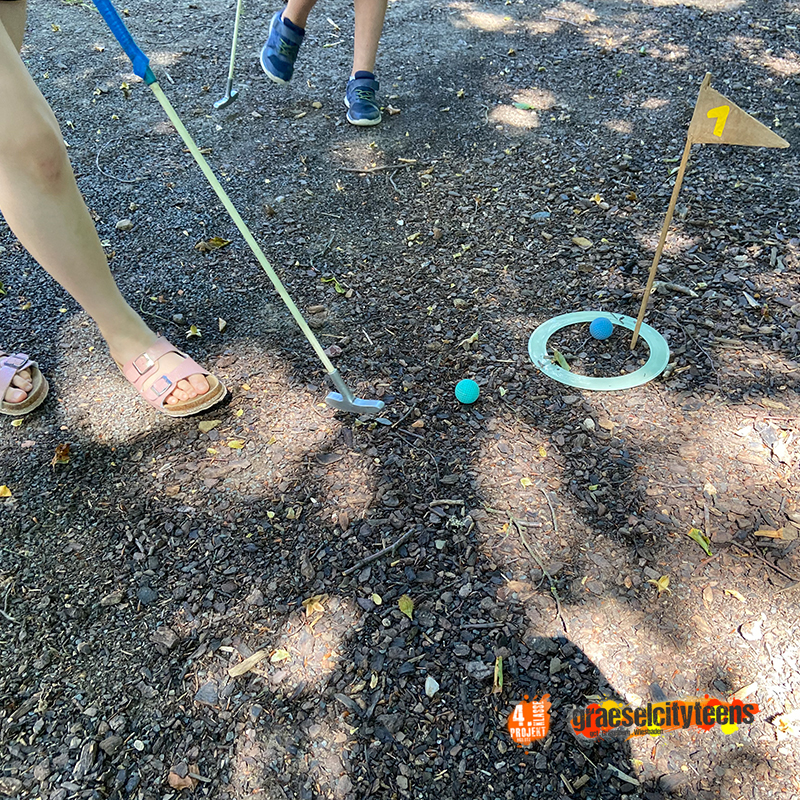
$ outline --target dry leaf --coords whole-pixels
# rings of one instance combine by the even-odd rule
[[[207,420],[199,422],[198,426],[199,430],[203,433],[207,433],[209,432],[221,424],[221,420]]]
[[[20,417],[15,419],[11,422],[12,427],[21,427],[24,423],[24,419]]]
[[[7,498],[13,496],[11,491],[7,485],[0,485],[0,498]]]
[[[762,406],[769,409],[778,410],[789,410],[788,406],[781,402],[764,398],[760,401]]]
[[[738,600],[743,603],[747,602],[745,598],[738,590],[734,589],[728,589],[724,589],[725,594],[729,594]]]
[[[58,464],[67,464],[70,460],[70,443],[64,443],[56,446],[55,453],[51,462],[51,466],[54,467]]]
[[[714,595],[712,587],[708,586],[704,588],[702,596],[703,596],[703,602],[707,609],[710,609],[713,604],[714,599]]]
[[[228,447],[232,449],[236,449],[240,450],[245,446],[245,442],[241,440],[230,440],[228,443]]]
[[[200,338],[202,334],[199,328],[194,324],[192,324],[189,330],[186,335],[188,339],[193,337]]]
[[[785,736],[796,736],[800,735],[800,709],[779,716],[772,720],[772,724],[777,728],[779,732]]]
[[[271,663],[277,663],[291,658],[290,654],[287,650],[283,649],[277,649],[270,658]]]
[[[225,247],[231,243],[231,241],[218,237],[213,237],[206,241],[201,241],[195,245],[195,249],[201,252],[208,252]]]
[[[170,787],[177,790],[181,790],[185,789],[194,790],[197,785],[198,781],[188,774],[183,778],[174,771],[170,771],[168,778],[168,782]]]
[[[227,321],[222,318],[218,318],[218,329],[220,333],[224,332],[226,330],[227,326]]]
[[[759,536],[768,538],[779,539],[783,539],[784,528],[782,527],[778,529],[761,529],[754,532],[753,536]]]
[[[309,617],[316,612],[323,613],[325,609],[322,604],[324,602],[328,599],[327,593],[310,597],[302,601],[302,604],[306,611],[306,616]]]
[[[531,479],[526,477],[524,477],[520,479],[520,484],[524,487],[528,487],[532,485],[533,483]]]
[[[589,240],[584,237],[578,236],[572,237],[572,242],[578,246],[584,249],[588,249],[592,247],[593,243]]]
[[[731,695],[728,699],[729,702],[736,700],[744,701],[748,697],[756,692],[758,688],[758,683],[751,683],[741,688]]]
[[[228,671],[230,677],[237,677],[247,673],[262,660],[268,655],[267,650],[259,650],[239,663],[229,668]]]
[[[376,593],[372,593],[371,598],[372,602],[377,606],[383,605],[382,604],[382,600],[381,596]]]
[[[662,592],[666,592],[671,595],[671,590],[669,589],[670,577],[665,575],[666,576],[661,576],[658,580],[650,579],[647,582],[654,585],[656,587],[659,597]]]
[[[414,601],[406,593],[399,598],[398,605],[401,612],[413,621]]]

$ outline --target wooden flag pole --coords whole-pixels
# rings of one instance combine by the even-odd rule
[[[640,328],[644,318],[648,301],[656,275],[657,269],[674,212],[679,194],[693,141],[691,135],[687,133],[687,138],[668,209],[653,260],[633,334],[630,349],[634,349],[637,342]]]

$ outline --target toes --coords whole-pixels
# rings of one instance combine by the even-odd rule
[[[172,405],[189,400],[206,393],[210,388],[206,378],[202,375],[198,374],[190,376],[188,379],[181,380],[173,391],[166,400],[167,405]]]
[[[13,387],[20,389],[25,393],[30,392],[33,387],[30,374],[28,370],[23,370],[25,371],[18,372],[13,378],[11,383]]]
[[[188,381],[193,387],[195,396],[202,395],[209,391],[210,387],[208,382],[205,376],[201,374],[196,374],[189,377]]]
[[[27,395],[26,391],[12,387],[7,389],[3,398],[5,402],[12,403],[20,403],[26,399]]]

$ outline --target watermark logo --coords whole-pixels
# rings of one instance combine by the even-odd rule
[[[641,707],[633,707],[610,700],[576,709],[571,720],[571,727],[576,736],[590,739],[600,737],[621,729],[632,729],[627,738],[645,735],[660,735],[665,732],[695,727],[707,731],[718,725],[723,733],[732,734],[742,725],[750,725],[760,709],[756,703],[743,703],[738,699],[728,702],[705,695],[704,699],[681,700],[651,703]]]
[[[549,695],[545,695],[540,699],[531,701],[528,696],[524,696],[524,701],[517,704],[509,716],[508,721],[508,730],[513,741],[519,746],[526,747],[534,742],[542,740],[547,737],[550,727],[550,708]]]

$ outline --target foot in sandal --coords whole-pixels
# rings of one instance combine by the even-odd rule
[[[187,355],[172,345],[163,337],[155,338],[152,344],[145,350],[123,362],[115,353],[115,359],[123,374],[145,400],[154,408],[170,416],[181,417],[196,414],[209,409],[225,399],[228,390],[220,381]]]
[[[24,353],[7,354],[0,351],[0,413],[5,415],[20,416],[31,412],[43,402],[49,392],[49,385],[36,364]]]

